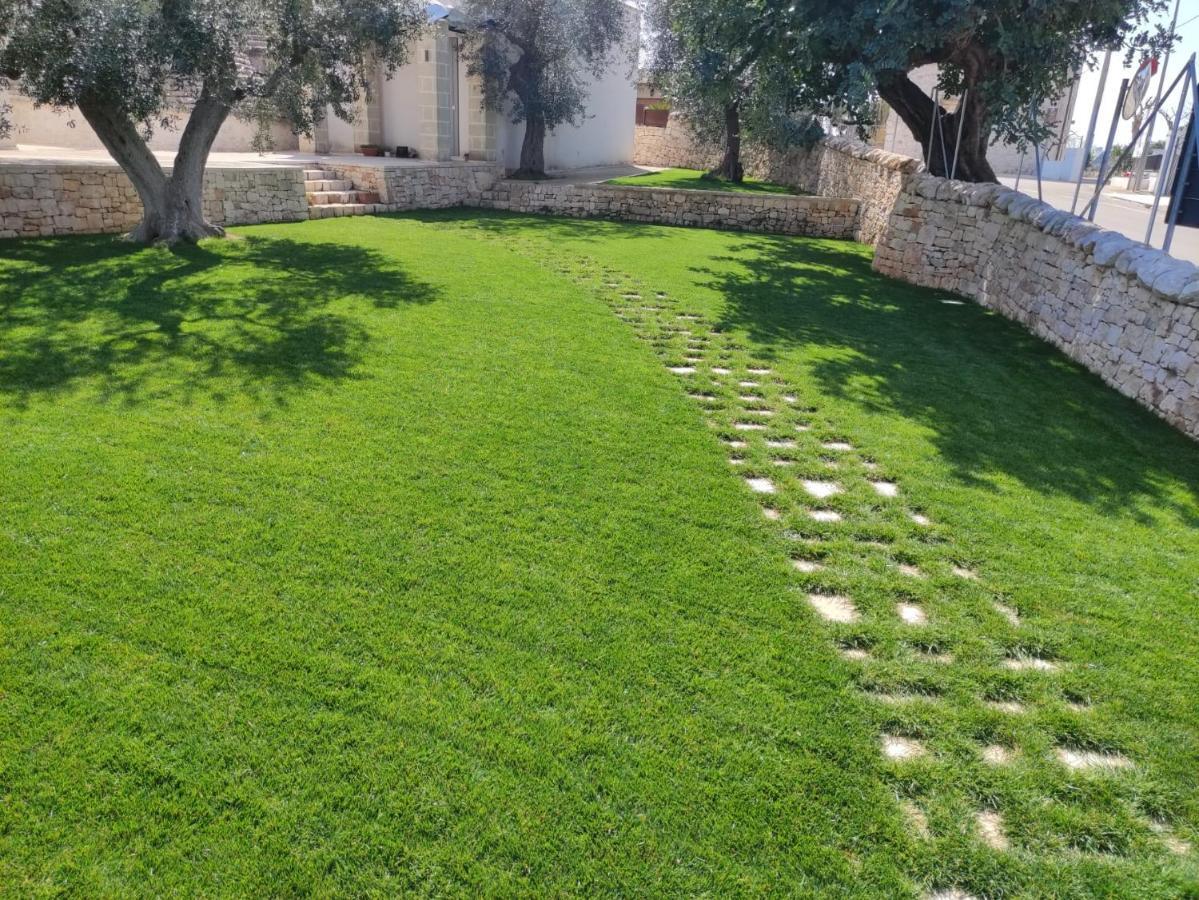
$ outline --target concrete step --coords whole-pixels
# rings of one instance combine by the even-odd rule
[[[380,203],[336,203],[311,206],[309,210],[309,216],[314,219],[321,218],[366,215],[382,213],[387,211],[387,205]]]
[[[308,202],[310,206],[342,204],[369,204],[378,203],[380,198],[377,193],[368,191],[346,190],[333,190],[329,191],[319,191],[307,193]]]
[[[352,181],[341,179],[316,179],[316,180],[305,180],[305,190],[310,193],[324,191],[346,191],[353,190],[354,187]]]
[[[305,169],[304,174],[305,180],[325,180],[330,178],[333,176],[324,170],[318,169]]]
[[[307,198],[310,205],[322,205],[352,203],[357,201],[356,196],[353,196],[355,192],[342,190],[327,190],[323,191],[307,192]]]

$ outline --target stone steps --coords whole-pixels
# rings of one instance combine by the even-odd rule
[[[324,191],[346,191],[354,189],[353,183],[349,180],[326,177],[321,179],[305,179],[305,190],[310,193]]]
[[[350,180],[337,177],[335,173],[320,169],[304,169],[306,195],[311,219],[372,214],[386,211],[386,205],[381,203],[379,193],[372,191],[358,190]]]
[[[332,190],[307,192],[308,201],[310,206],[314,206],[338,204],[377,204],[380,199],[376,192],[354,190]]]
[[[387,211],[387,205],[382,203],[332,203],[310,206],[309,215],[312,219],[322,218],[379,214]]]

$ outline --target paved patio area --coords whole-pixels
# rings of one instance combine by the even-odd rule
[[[299,151],[281,151],[265,153],[245,152],[213,152],[209,158],[208,169],[246,169],[287,167],[308,168],[351,166],[374,168],[425,168],[431,166],[467,167],[494,165],[484,161],[409,159],[389,157],[369,157],[358,154],[321,154]],[[22,144],[15,149],[0,150],[0,166],[61,165],[91,165],[116,166],[116,162],[105,151]],[[629,165],[615,165],[549,172],[549,180],[571,183],[593,183],[629,175],[658,171],[658,168]],[[168,167],[174,162],[175,150],[153,151],[159,162]]]
[[[440,161],[421,159],[399,159],[391,157],[368,157],[358,154],[321,154],[299,151],[263,152],[215,152],[210,154],[208,168],[241,169],[290,167],[303,168],[315,168],[337,165],[386,168],[405,167],[451,166],[458,167],[493,165],[483,161]],[[16,149],[0,150],[0,165],[118,165],[105,151],[22,144]],[[153,153],[164,166],[171,166],[175,157],[175,150],[158,150]]]

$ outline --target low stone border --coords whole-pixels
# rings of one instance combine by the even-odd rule
[[[888,226],[876,250],[874,269],[907,282],[953,291],[999,311],[1055,345],[1124,394],[1136,400],[1191,436],[1199,438],[1199,268],[1001,185],[959,183],[923,174],[911,177],[896,202]]]
[[[142,208],[133,185],[117,166],[68,164],[0,165],[0,238],[47,236],[86,233],[119,233],[131,230],[141,220]],[[276,221],[295,221],[309,218],[302,169],[282,166],[247,169],[212,169],[206,173],[203,201],[205,216],[214,223],[228,225]]]
[[[742,160],[747,174],[765,180],[793,187],[810,195],[856,199],[860,204],[854,239],[874,245],[884,229],[892,208],[906,178],[919,170],[921,161],[865,145],[849,138],[829,137],[808,148],[799,147],[783,152],[752,146],[745,147]],[[675,114],[664,128],[636,126],[634,160],[643,165],[705,169],[716,165],[721,155],[719,149],[698,144],[682,119]]]
[[[856,231],[859,203],[854,199],[795,195],[761,194],[600,184],[574,184],[505,180],[482,192],[477,203],[482,207],[512,211],[671,225],[711,227],[733,230],[847,239],[852,239]]]
[[[503,167],[494,163],[479,162],[463,163],[443,163],[430,162],[415,166],[358,166],[321,163],[327,170],[353,182],[356,188],[378,192],[381,202],[391,211],[440,208],[468,205],[483,192],[503,178]]]

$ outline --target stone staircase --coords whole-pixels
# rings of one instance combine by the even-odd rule
[[[319,218],[373,214],[386,211],[386,205],[381,202],[377,192],[358,190],[351,181],[338,178],[335,173],[319,169],[304,169],[304,178],[310,218]]]

